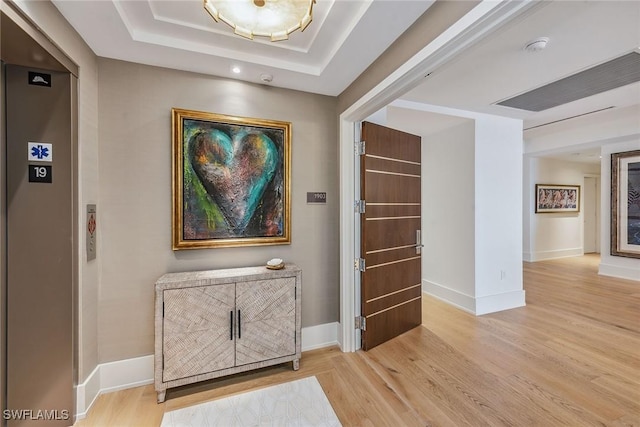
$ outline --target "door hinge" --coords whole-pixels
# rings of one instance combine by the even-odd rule
[[[355,329],[359,329],[365,331],[366,331],[366,318],[363,316],[356,316],[355,319]]]
[[[365,259],[361,258],[356,258],[354,264],[354,268],[359,271],[364,272],[366,269],[366,264]]]
[[[364,155],[365,153],[365,141],[359,141],[355,143],[355,154],[359,156]]]
[[[355,211],[355,213],[362,214],[364,214],[366,209],[366,204],[365,200],[356,200],[354,205]]]

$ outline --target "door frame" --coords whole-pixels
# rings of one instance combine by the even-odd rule
[[[354,267],[354,260],[360,256],[360,215],[355,213],[354,202],[360,197],[359,180],[359,168],[353,144],[360,140],[359,122],[386,106],[420,83],[423,78],[470,46],[513,18],[539,4],[532,0],[517,2],[482,0],[478,5],[365,94],[339,115],[340,225],[340,324],[338,332],[338,342],[343,352],[352,352],[361,348],[360,331],[355,329],[355,316],[360,315],[360,274]]]

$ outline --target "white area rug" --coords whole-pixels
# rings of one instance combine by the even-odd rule
[[[243,426],[342,426],[315,376],[261,389],[165,413],[160,427],[209,427],[222,426],[226,427]]]

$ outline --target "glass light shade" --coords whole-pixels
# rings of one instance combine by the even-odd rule
[[[216,22],[222,21],[231,26],[236,34],[253,40],[254,36],[268,37],[273,41],[287,40],[289,34],[299,29],[302,31],[308,26],[312,19],[312,11],[315,0],[204,0],[204,7]]]

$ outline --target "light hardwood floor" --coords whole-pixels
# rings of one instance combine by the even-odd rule
[[[368,352],[342,353],[335,347],[303,353],[300,371],[294,372],[289,364],[167,392],[168,401],[158,405],[152,385],[101,395],[79,426],[159,426],[164,412],[221,397],[313,375],[317,377],[344,426],[640,426],[640,283],[597,275],[598,256],[586,256],[559,260],[523,264],[527,307],[476,317],[429,297],[424,297],[424,325]]]

